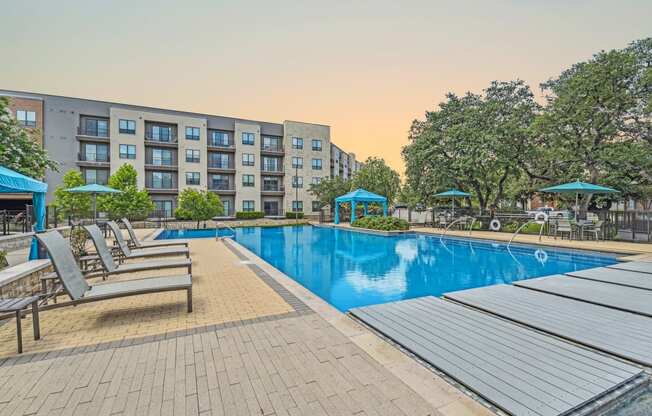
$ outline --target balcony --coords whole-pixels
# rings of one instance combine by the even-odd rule
[[[172,132],[164,134],[158,133],[148,129],[145,133],[145,145],[153,145],[161,147],[178,147],[178,142],[176,133]]]
[[[227,162],[219,161],[213,161],[209,160],[207,168],[209,172],[218,172],[216,173],[225,172],[235,172],[235,166],[233,161],[231,160]]]
[[[77,165],[87,167],[110,167],[110,157],[107,155],[99,155],[92,153],[87,154],[82,152],[78,152]]]
[[[235,187],[234,183],[227,181],[215,181],[210,183],[209,190],[219,194],[231,195],[235,194]]]
[[[263,183],[263,186],[261,190],[261,194],[264,195],[282,195],[286,192],[285,191],[284,185],[280,184],[267,184]]]
[[[261,168],[261,172],[264,174],[278,176],[283,176],[284,174],[284,170],[283,172],[282,166],[269,165],[263,164]]]
[[[82,126],[79,126],[77,130],[77,136],[78,140],[101,142],[105,143],[109,141],[109,128],[90,128]]]
[[[215,150],[231,152],[235,152],[235,145],[232,141],[227,142],[214,140],[209,139],[207,146],[208,150]]]
[[[178,188],[162,188],[156,187],[146,186],[146,189],[148,193],[153,194],[178,194]]]
[[[263,144],[265,143],[261,144],[261,154],[265,154],[280,155],[284,154],[284,149],[282,145],[283,144]]]
[[[266,208],[268,209],[264,209],[264,216],[267,217],[285,217],[284,209],[280,208]]]

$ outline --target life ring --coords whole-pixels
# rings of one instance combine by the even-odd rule
[[[499,231],[501,227],[501,222],[497,219],[492,219],[489,225],[489,229],[492,231]]]
[[[539,212],[535,215],[534,219],[536,223],[541,225],[545,224],[548,220],[548,214],[544,212]]]
[[[548,259],[548,256],[546,251],[539,249],[537,249],[534,253],[535,258],[542,264],[546,263]]]

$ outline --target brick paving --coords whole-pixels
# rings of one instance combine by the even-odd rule
[[[117,301],[100,310],[72,308],[44,312],[42,322],[43,340],[29,343],[26,354],[0,359],[0,415],[384,415],[413,415],[468,414],[468,408],[453,403],[444,408],[451,410],[440,413],[390,371],[288,291],[258,266],[249,262],[235,248],[213,240],[199,240],[191,242],[196,281],[194,318],[189,318],[183,309],[183,300],[143,296],[139,307]],[[0,349],[7,354],[16,344],[7,325],[0,327]],[[201,290],[210,291],[210,296],[221,296],[211,309],[201,299]]]

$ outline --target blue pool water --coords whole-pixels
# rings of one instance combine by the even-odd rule
[[[236,228],[235,240],[341,311],[357,307],[430,295],[438,296],[447,292],[584,269],[617,263],[615,257],[605,254],[519,245],[512,245],[508,251],[504,243],[457,238],[405,234],[388,237],[338,229],[308,226],[291,226],[287,227],[266,227]],[[202,230],[167,230],[157,238],[189,238],[216,237],[216,229]],[[220,229],[217,235],[233,235],[232,230]]]

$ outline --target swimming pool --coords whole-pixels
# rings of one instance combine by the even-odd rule
[[[430,295],[438,296],[446,292],[496,284],[607,265],[616,263],[615,255],[520,245],[512,245],[508,250],[505,243],[460,238],[431,236],[416,234],[404,234],[390,237],[332,228],[308,226],[258,227],[236,228],[235,240],[284,273],[344,313],[351,308]],[[157,239],[216,237],[216,229],[202,230],[165,230]],[[232,230],[220,229],[218,235],[233,235]]]

